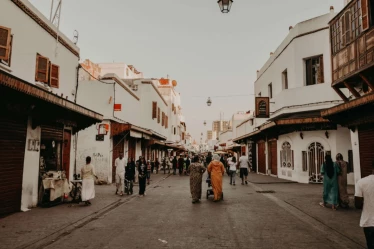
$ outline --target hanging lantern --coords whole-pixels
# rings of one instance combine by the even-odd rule
[[[222,13],[229,13],[233,2],[233,0],[218,0],[218,3]]]
[[[204,121],[204,126],[206,126],[206,121]]]
[[[212,102],[210,98],[211,97],[208,97],[207,104],[209,106],[211,106]]]

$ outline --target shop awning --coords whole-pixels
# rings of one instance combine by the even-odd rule
[[[130,130],[131,129],[131,125],[130,124],[120,123],[113,121],[111,123],[111,134],[110,132],[111,137],[122,134],[123,133]]]
[[[358,107],[369,104],[373,104],[374,102],[374,93],[372,93],[365,96],[349,101],[349,102],[338,105],[325,110],[321,111],[321,116],[325,118],[334,115],[347,111],[351,110]]]

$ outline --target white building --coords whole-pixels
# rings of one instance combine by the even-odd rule
[[[257,97],[269,97],[269,103],[263,102],[264,106],[269,109],[270,118],[263,118],[257,113],[255,118],[251,117],[237,127],[236,142],[245,142],[255,155],[253,159],[259,173],[268,174],[303,183],[313,182],[318,183],[322,181],[320,170],[326,154],[331,154],[334,160],[336,154],[341,153],[348,161],[351,153],[351,145],[349,137],[349,130],[336,125],[321,117],[321,111],[341,103],[341,99],[331,87],[331,79],[329,35],[328,23],[334,15],[332,7],[330,13],[299,23],[294,27],[290,27],[289,33],[265,64],[257,73],[257,79],[255,83],[255,93]],[[349,182],[353,183],[353,174],[349,174]]]
[[[1,0],[0,5],[0,106],[2,113],[0,120],[0,149],[3,153],[0,160],[0,174],[2,178],[0,185],[0,215],[27,209],[35,206],[42,201],[43,193],[41,183],[41,176],[47,171],[60,172],[64,180],[54,179],[56,186],[62,181],[66,182],[73,177],[75,169],[75,152],[76,132],[102,120],[102,115],[74,103],[77,84],[77,74],[79,55],[79,48],[63,34],[44,16],[26,0],[13,1],[7,0]]]

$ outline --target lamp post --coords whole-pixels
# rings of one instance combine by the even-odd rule
[[[233,2],[233,0],[218,0],[218,2],[217,2],[219,6],[222,13],[229,13]]]
[[[207,104],[209,106],[211,106],[212,102],[210,98],[211,97],[208,97]]]

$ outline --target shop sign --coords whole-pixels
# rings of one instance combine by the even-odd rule
[[[269,118],[269,97],[256,97],[255,101],[256,103],[255,113],[257,118]]]
[[[120,104],[114,104],[114,111],[121,111],[122,107],[122,105]]]

